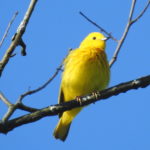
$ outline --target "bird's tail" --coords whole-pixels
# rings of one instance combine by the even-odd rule
[[[61,117],[55,129],[53,134],[56,139],[61,139],[59,140],[65,141],[65,140],[67,137],[71,124],[71,122],[67,123],[63,121],[63,117]]]

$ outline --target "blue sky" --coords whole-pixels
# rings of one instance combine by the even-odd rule
[[[0,89],[11,102],[15,103],[16,99],[23,93],[29,89],[33,89],[39,86],[52,76],[58,66],[67,53],[69,48],[76,48],[88,33],[99,30],[79,15],[78,11],[83,11],[85,14],[114,35],[118,40],[121,36],[128,19],[129,8],[130,10],[131,0],[122,1],[118,0],[103,0],[80,0],[72,1],[68,0],[58,1],[59,0],[38,2],[23,38],[27,46],[27,57],[20,56],[20,47],[16,48],[15,53],[18,55],[14,56],[6,67],[0,80]],[[55,126],[58,120],[57,116],[51,117],[47,117],[34,123],[25,125],[15,129],[6,135],[0,134],[1,148],[7,150],[12,149],[16,150],[21,148],[22,150],[31,149],[41,150],[54,149],[69,149],[73,150],[86,148],[88,150],[94,149],[113,150],[150,150],[150,115],[150,87],[142,89],[132,90],[126,93],[115,96],[103,101],[98,102],[87,107],[76,117],[72,125],[68,138],[64,143],[53,138],[52,133]],[[110,86],[111,86],[149,74],[150,72],[149,68],[150,64],[149,58],[150,54],[149,38],[150,32],[149,28],[150,24],[149,18],[150,14],[150,8],[145,14],[137,23],[132,26],[127,38],[123,45],[117,61],[111,69],[111,77]],[[2,37],[7,25],[15,11],[19,10],[19,14],[12,26],[6,40],[0,50],[0,59],[11,42],[11,38],[15,32],[29,4],[29,0],[23,1],[17,0],[13,1],[5,0],[1,0],[0,5],[0,37]],[[40,108],[57,103],[57,99],[61,75],[59,74],[47,88],[40,92],[24,99],[24,103],[30,106]],[[116,43],[110,39],[107,44],[107,50],[108,59],[110,60],[116,47]],[[148,0],[139,0],[137,3],[134,16],[136,17],[145,5]],[[0,101],[0,117],[2,117],[8,108]],[[26,113],[18,110],[12,118]]]

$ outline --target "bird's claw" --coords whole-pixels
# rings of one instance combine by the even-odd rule
[[[96,92],[92,92],[92,94],[95,98],[97,101],[98,97],[98,93]]]
[[[82,105],[81,96],[76,96],[76,99],[79,104]]]

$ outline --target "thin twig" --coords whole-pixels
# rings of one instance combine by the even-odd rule
[[[121,38],[122,39],[120,39],[115,51],[111,60],[110,61],[109,66],[112,67],[112,66],[115,62],[117,59],[117,57],[120,51],[126,37],[128,33],[131,26],[131,23],[134,10],[135,6],[136,0],[132,0],[132,2],[129,15],[127,24],[125,28],[124,32]]]
[[[24,17],[19,26],[16,33],[15,34],[9,47],[5,53],[1,61],[0,62],[0,76],[1,76],[4,69],[6,65],[9,61],[9,60],[11,57],[15,49],[19,44],[20,46],[20,42],[22,42],[22,37],[25,31],[30,18],[35,6],[37,2],[37,0],[31,0],[31,1],[27,10]],[[3,123],[7,121],[18,107],[18,104],[20,103],[14,104],[9,103],[9,102],[8,100],[7,102],[5,98],[5,102],[8,106],[8,109],[6,113],[2,119]],[[22,51],[25,52],[25,49]],[[23,54],[25,54],[24,52]],[[4,98],[3,99],[4,101]]]
[[[31,1],[24,17],[18,28],[13,40],[10,45],[3,57],[1,61],[0,62],[0,76],[1,76],[4,69],[6,65],[9,61],[11,57],[11,56],[15,49],[18,45],[20,41],[21,40],[23,35],[25,31],[30,18],[35,6],[37,2],[37,0],[31,0]]]
[[[5,113],[2,119],[3,124],[4,123],[8,121],[8,120],[14,112],[16,109],[16,105],[12,104],[8,107],[8,109],[6,113]]]
[[[7,111],[2,118],[2,122],[5,123],[7,120],[8,122],[8,120],[16,110],[17,109],[23,110],[29,112],[34,112],[40,109],[29,107],[23,104],[18,102],[15,104],[10,103],[4,96],[1,92],[0,94],[0,98],[7,106],[8,104],[8,110]]]
[[[132,19],[132,23],[134,23],[140,19],[144,14],[148,8],[150,4],[150,0],[148,0],[147,4],[146,5],[139,15],[133,20]]]
[[[2,38],[0,42],[0,49],[4,41],[8,34],[10,28],[15,19],[18,14],[18,11],[16,12],[15,13],[10,21],[8,25]]]
[[[12,105],[12,103],[6,98],[2,92],[0,92],[0,98],[8,107]]]
[[[38,110],[39,110],[39,109],[31,107],[29,107],[21,103],[17,103],[17,109],[23,110],[29,112],[34,112]]]
[[[58,106],[58,104],[47,107],[34,112],[8,121],[3,123],[2,121],[0,124],[0,132],[5,134],[14,129],[15,128],[28,123],[34,122],[38,120],[47,116],[53,116],[68,110],[79,107],[88,105],[96,102],[101,100],[110,98],[111,96],[115,96],[121,93],[124,93],[132,89],[144,88],[150,85],[150,75],[147,76],[123,83],[112,87],[99,92],[98,91],[96,95],[93,94],[85,96],[80,99],[80,102],[76,100],[74,100],[60,104]]]
[[[40,109],[29,107],[27,106],[22,103],[23,98],[24,98],[29,95],[33,94],[40,91],[46,87],[57,75],[61,69],[62,68],[62,64],[60,64],[60,65],[57,69],[55,73],[54,73],[52,77],[48,78],[50,79],[44,83],[44,84],[37,88],[33,90],[28,91],[21,95],[15,104],[11,104],[4,96],[1,92],[0,95],[0,99],[1,99],[8,105],[8,109],[6,113],[6,115],[5,113],[2,119],[3,124],[4,123],[12,116],[16,109],[19,109],[30,112],[34,112]]]
[[[103,28],[96,23],[90,19],[84,14],[81,12],[78,13],[82,16],[88,21],[98,28],[101,32],[105,33],[108,37],[117,42],[119,41],[110,34],[112,33],[109,33]]]
[[[20,96],[18,100],[19,103],[21,103],[23,99],[24,98],[29,95],[36,93],[42,90],[55,78],[61,69],[62,68],[62,64],[60,64],[60,65],[56,70],[56,71],[53,75],[53,76],[48,79],[49,80],[44,83],[44,84],[37,88],[33,90],[28,91],[24,93],[21,95]]]
[[[132,2],[130,10],[128,20],[129,25],[132,20],[135,8],[136,2],[136,0],[132,0]]]
[[[129,15],[127,24],[124,31],[122,36],[118,43],[118,44],[112,58],[109,63],[109,66],[112,67],[112,66],[115,62],[116,61],[121,48],[123,44],[125,39],[126,39],[127,35],[129,32],[130,27],[137,21],[138,21],[138,18],[139,20],[146,11],[148,7],[150,2],[148,2],[148,3],[139,16],[134,20],[132,19],[133,17],[133,15],[136,3],[136,0],[132,0],[132,2]]]

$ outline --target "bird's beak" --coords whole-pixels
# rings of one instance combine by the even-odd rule
[[[103,37],[105,38],[101,39],[102,41],[106,41],[111,37]]]

